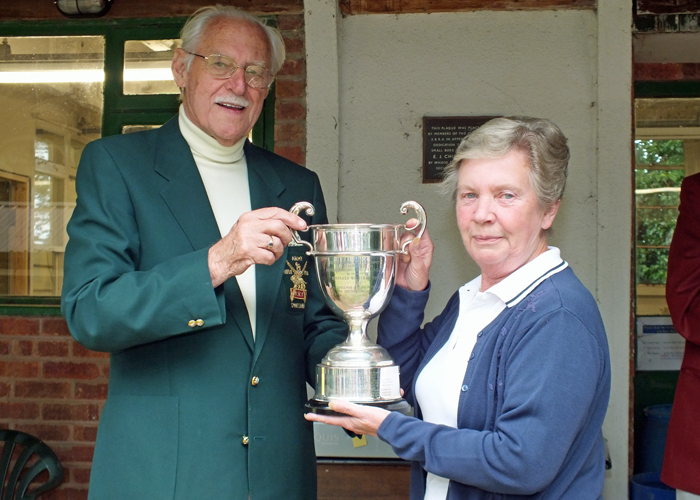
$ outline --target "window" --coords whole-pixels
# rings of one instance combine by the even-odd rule
[[[157,127],[176,115],[179,105],[179,90],[172,79],[170,65],[184,18],[175,19],[71,20],[39,22],[0,22],[0,199],[0,303],[2,307],[28,304],[54,307],[51,313],[56,314],[62,285],[63,255],[67,237],[65,228],[75,203],[75,177],[81,153],[87,143],[102,136],[125,133]],[[274,86],[251,136],[256,144],[273,149]],[[47,310],[23,309],[17,313],[47,314]]]
[[[685,176],[700,171],[700,128],[697,121],[700,111],[700,99],[635,99],[635,267],[637,316],[669,315],[665,297],[665,290],[668,253],[677,218],[681,183]]]

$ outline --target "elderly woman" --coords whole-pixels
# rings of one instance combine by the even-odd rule
[[[331,403],[333,409],[348,416],[307,415],[307,419],[342,426],[356,433],[375,435],[390,444],[399,457],[412,461],[411,499],[442,500],[501,498],[572,499],[599,499],[603,488],[605,453],[601,428],[609,399],[610,373],[607,339],[596,303],[560,255],[559,249],[547,246],[547,236],[556,215],[565,186],[569,153],[566,139],[559,128],[549,120],[529,118],[500,118],[491,120],[463,140],[445,174],[444,185],[454,196],[458,227],[468,254],[479,266],[482,274],[457,290],[441,314],[421,329],[429,288],[428,274],[433,249],[427,232],[409,245],[410,261],[400,263],[393,297],[380,318],[378,340],[401,366],[401,384],[415,409],[415,417],[341,401]]]

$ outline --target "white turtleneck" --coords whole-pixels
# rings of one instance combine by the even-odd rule
[[[226,235],[242,214],[251,210],[247,165],[243,149],[246,137],[229,147],[223,146],[189,120],[182,105],[179,112],[179,123],[181,132],[190,147],[205,188],[222,237]],[[236,277],[246,305],[254,339],[256,330],[256,300],[255,265]]]

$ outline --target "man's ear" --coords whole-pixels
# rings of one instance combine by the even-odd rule
[[[187,65],[187,52],[180,48],[177,48],[175,52],[171,66],[174,79],[178,87],[182,89],[186,87],[186,83],[188,70]]]

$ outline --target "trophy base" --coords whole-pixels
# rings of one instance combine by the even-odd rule
[[[353,402],[357,404],[382,408],[389,411],[397,411],[407,416],[411,411],[410,405],[403,399],[398,400],[371,402]],[[305,413],[315,413],[324,415],[341,416],[345,416],[347,415],[333,410],[329,407],[329,402],[315,399],[310,399],[305,405]]]

